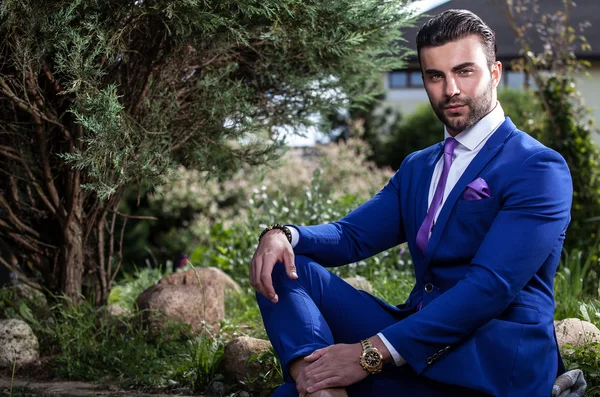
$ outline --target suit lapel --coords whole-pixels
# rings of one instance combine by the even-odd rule
[[[472,161],[466,169],[450,193],[441,210],[426,249],[424,262],[426,271],[428,265],[431,260],[442,235],[447,222],[458,199],[463,192],[467,184],[474,180],[481,171],[498,153],[504,145],[504,140],[517,128],[510,119],[506,118],[504,122],[489,139],[485,145]]]

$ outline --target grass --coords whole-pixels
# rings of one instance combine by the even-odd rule
[[[597,255],[593,249],[586,254],[581,249],[575,249],[570,252],[564,252],[555,277],[555,283],[554,287],[556,307],[555,312],[555,319],[559,320],[566,318],[579,317],[581,313],[580,310],[582,303],[593,301],[598,299],[598,276],[596,272],[598,268],[598,264],[596,260]]]

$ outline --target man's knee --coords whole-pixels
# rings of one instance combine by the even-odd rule
[[[324,268],[312,259],[306,256],[300,255],[296,255],[294,262],[298,275],[306,274],[316,271]],[[275,277],[282,277],[289,278],[286,267],[282,262],[278,262],[274,267],[272,272],[273,280],[275,280]]]

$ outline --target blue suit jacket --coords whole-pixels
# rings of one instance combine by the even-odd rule
[[[553,322],[554,303],[553,281],[570,217],[572,183],[568,167],[561,156],[521,131],[507,118],[473,160],[449,195],[441,211],[424,255],[416,245],[417,232],[426,215],[429,187],[435,165],[442,153],[443,142],[409,155],[387,185],[373,198],[336,223],[299,228],[300,240],[294,252],[310,257],[328,267],[357,261],[407,241],[413,259],[416,284],[406,302],[399,306],[401,314],[397,323],[383,330],[383,334],[418,374],[446,383],[461,385],[498,396],[549,396],[557,373],[558,357]],[[479,200],[463,200],[465,186],[479,176],[486,180],[492,197]],[[435,287],[427,293],[424,287],[429,282]],[[421,300],[424,307],[418,312],[416,307]]]

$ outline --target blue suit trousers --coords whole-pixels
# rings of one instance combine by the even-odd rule
[[[261,295],[256,295],[267,333],[282,364],[285,383],[276,390],[274,396],[298,396],[294,382],[289,373],[291,364],[296,358],[308,355],[317,349],[339,343],[357,343],[376,334],[383,329],[399,321],[406,315],[402,310],[379,299],[363,291],[357,290],[309,258],[302,256],[296,256],[298,280],[292,280],[286,274],[284,265],[279,263],[275,266],[272,276],[275,290],[279,297],[278,303],[274,304]],[[393,364],[386,364],[383,371],[347,388],[349,396],[484,396],[485,394],[461,387],[442,383],[417,375],[409,365],[397,367]]]

